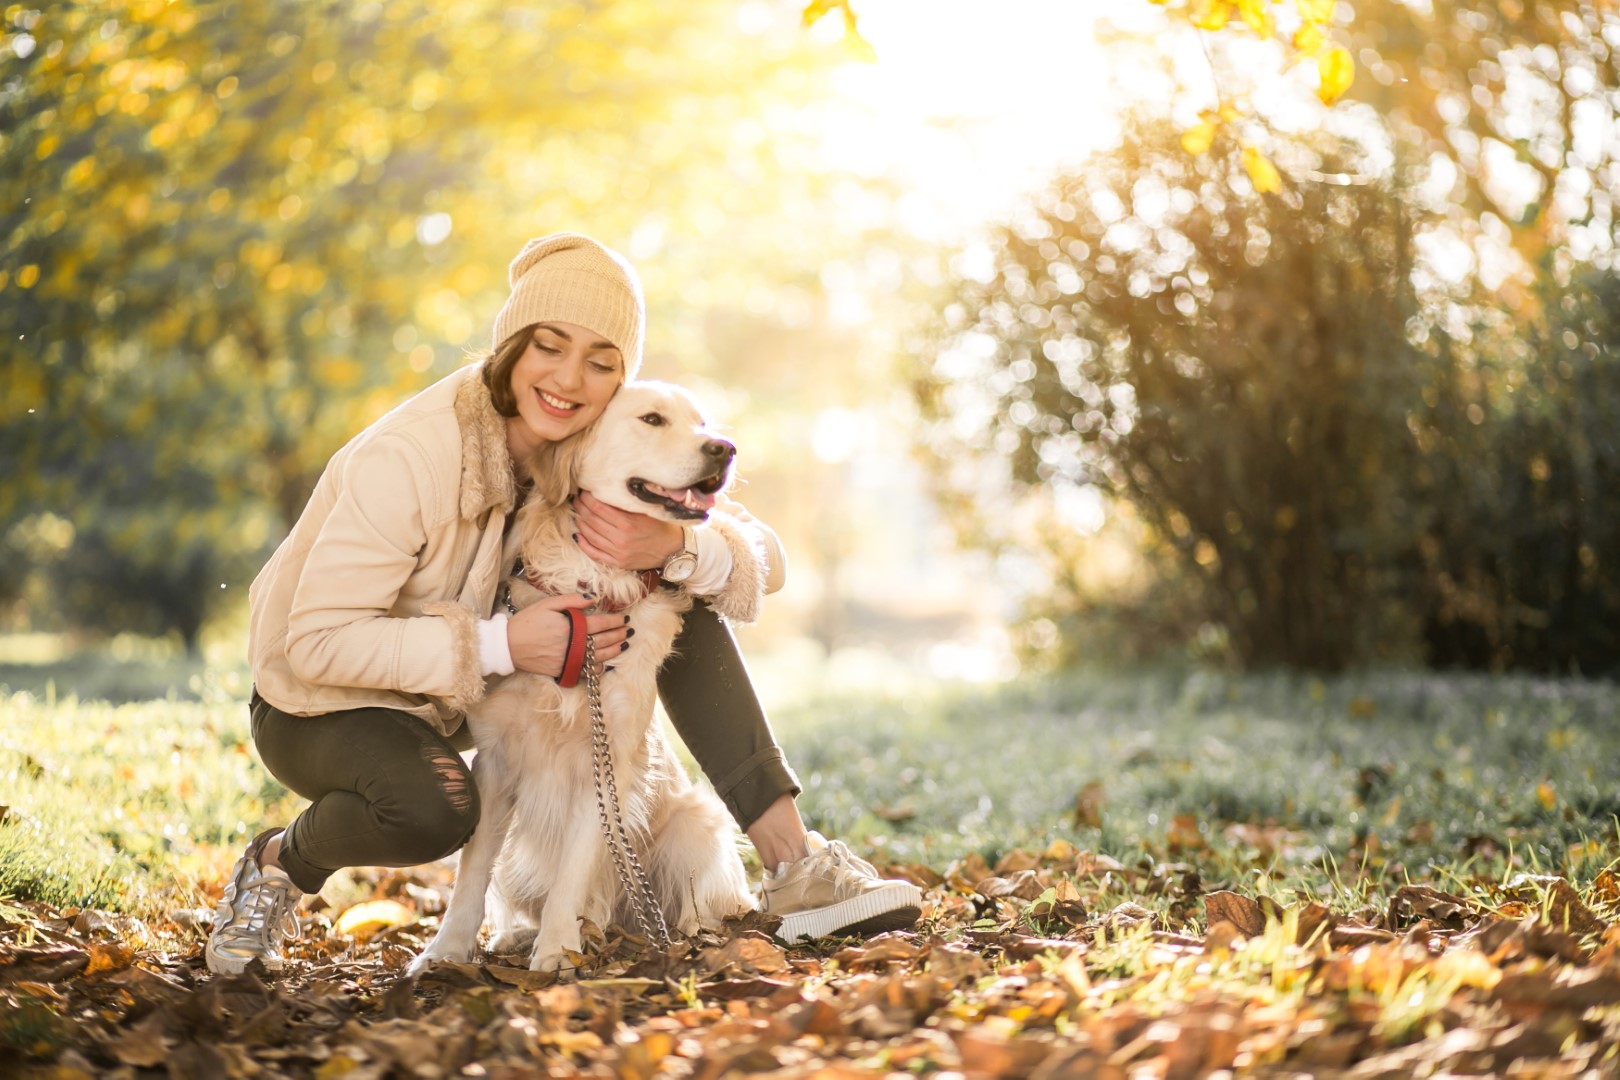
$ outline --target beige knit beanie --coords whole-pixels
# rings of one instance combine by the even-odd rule
[[[594,331],[619,348],[624,361],[626,382],[634,378],[641,362],[645,322],[645,306],[637,274],[624,258],[585,235],[560,233],[530,240],[510,265],[509,275],[512,292],[494,321],[493,338],[496,349],[511,335],[529,325],[550,320],[576,323]]]

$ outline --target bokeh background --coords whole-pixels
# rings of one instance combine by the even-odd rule
[[[349,436],[486,345],[510,257],[530,235],[582,230],[629,254],[651,304],[647,372],[700,392],[743,447],[744,503],[781,532],[792,559],[789,587],[743,639],[770,697],[812,685],[1002,680],[1046,669],[1164,664],[1325,671],[1383,666],[1608,674],[1619,664],[1620,292],[1614,273],[1620,10],[1609,0],[1350,0],[1323,4],[868,0],[850,7],[788,0],[617,0],[602,3],[67,0],[4,8],[0,63],[0,613],[8,671],[85,654],[80,692],[113,664],[132,698],[156,692],[173,673],[241,667],[246,586],[297,514],[327,458]],[[1347,94],[1326,93],[1328,46],[1354,64]]]

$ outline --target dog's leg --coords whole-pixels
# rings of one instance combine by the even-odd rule
[[[578,953],[582,947],[579,918],[588,911],[593,892],[600,891],[602,865],[606,857],[604,839],[601,834],[595,805],[587,797],[570,814],[559,850],[554,884],[547,895],[530,960],[531,969],[541,971],[570,969],[572,965],[565,954],[569,951]]]
[[[672,919],[673,928],[690,937],[701,928],[718,929],[725,918],[739,916],[754,908],[735,840],[734,824],[721,802],[706,789],[693,787],[667,794],[666,814],[653,839],[655,875],[663,908]]]
[[[527,955],[532,949],[537,930],[533,923],[523,921],[518,910],[503,893],[501,881],[497,876],[488,894],[490,934],[486,948],[491,953]]]
[[[479,792],[482,808],[481,820],[462,852],[450,901],[439,930],[432,942],[409,966],[408,975],[418,975],[434,962],[444,960],[467,962],[473,958],[484,917],[486,898],[494,866],[507,834],[515,801],[512,780],[499,770],[491,756],[480,753],[473,765],[473,776]]]

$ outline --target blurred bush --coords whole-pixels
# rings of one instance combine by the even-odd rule
[[[937,472],[974,536],[1006,550],[1034,548],[1047,573],[1031,607],[1031,645],[1062,664],[1099,653],[1134,660],[1170,649],[1227,657],[1245,666],[1285,665],[1324,670],[1388,660],[1594,672],[1620,668],[1619,601],[1611,568],[1620,513],[1600,494],[1612,484],[1620,416],[1620,334],[1613,277],[1596,270],[1542,278],[1540,302],[1504,311],[1470,281],[1419,284],[1417,237],[1435,216],[1369,150],[1324,136],[1291,142],[1279,156],[1285,176],[1310,176],[1272,199],[1252,192],[1238,145],[1190,156],[1171,127],[1144,123],[1115,149],[1054,184],[990,242],[988,260],[967,259],[940,321],[940,348],[918,386]],[[1085,565],[1100,543],[1039,515],[1011,513],[997,492],[1010,483],[1013,504],[1052,499],[1053,489],[1106,495],[1145,554],[1124,589],[1088,584]]]

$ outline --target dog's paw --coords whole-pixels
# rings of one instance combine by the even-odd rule
[[[472,950],[458,950],[447,948],[430,947],[417,956],[407,968],[407,977],[419,976],[434,965],[443,962],[470,963],[473,959]]]
[[[532,950],[538,933],[537,928],[531,927],[512,927],[499,930],[491,935],[488,944],[488,952],[502,954],[526,953]]]
[[[578,955],[565,948],[542,948],[538,943],[530,958],[529,969],[538,972],[556,972],[561,979],[576,974],[577,968],[572,957]]]

